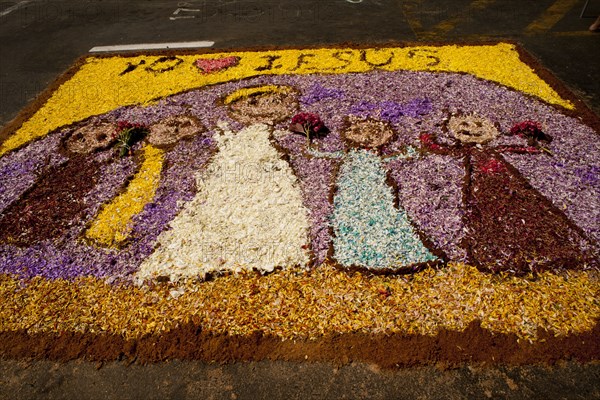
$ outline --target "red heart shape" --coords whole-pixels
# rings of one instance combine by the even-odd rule
[[[203,74],[208,74],[224,70],[231,67],[239,64],[240,57],[234,56],[227,57],[214,59],[204,58],[197,59],[194,64],[201,70]]]

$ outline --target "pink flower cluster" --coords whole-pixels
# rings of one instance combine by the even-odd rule
[[[205,74],[208,74],[220,71],[236,65],[239,63],[240,58],[236,56],[232,56],[215,59],[207,59],[201,58],[196,60],[194,64]]]

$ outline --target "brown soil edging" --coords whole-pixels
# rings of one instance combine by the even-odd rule
[[[249,336],[216,335],[203,332],[200,326],[190,324],[182,326],[158,336],[148,336],[128,341],[117,335],[81,333],[45,334],[32,334],[22,331],[0,333],[0,356],[9,359],[31,358],[66,361],[83,358],[93,361],[129,360],[143,364],[175,359],[225,363],[243,361],[277,360],[311,362],[317,361],[344,364],[356,361],[376,364],[383,368],[393,368],[423,365],[434,365],[451,368],[466,364],[506,364],[510,365],[553,364],[560,360],[587,362],[600,359],[600,323],[588,332],[557,338],[551,333],[543,331],[536,342],[520,340],[514,335],[493,333],[480,327],[479,322],[473,322],[462,332],[446,330],[441,330],[437,336],[409,335],[370,335],[362,333],[340,334],[331,334],[315,340],[300,339],[283,341],[279,338],[264,336],[259,332]]]

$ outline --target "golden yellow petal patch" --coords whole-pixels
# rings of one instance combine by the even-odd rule
[[[131,229],[130,222],[135,215],[142,211],[144,206],[152,200],[158,187],[164,159],[164,151],[149,145],[143,146],[144,160],[139,170],[129,183],[125,191],[103,207],[92,223],[85,236],[102,246],[108,247],[117,245],[127,239]]]
[[[0,329],[4,331],[26,330],[30,332],[106,332],[133,338],[148,334],[159,334],[191,321],[202,326],[203,331],[218,334],[248,335],[258,331],[284,339],[315,338],[331,333],[363,332],[367,333],[435,335],[441,328],[462,331],[473,321],[480,321],[483,327],[498,333],[512,333],[523,339],[536,341],[538,328],[563,336],[591,330],[600,318],[600,288],[597,272],[572,272],[564,276],[542,273],[535,281],[518,277],[484,275],[472,266],[451,263],[446,269],[425,271],[411,277],[395,276],[368,276],[360,273],[350,274],[327,266],[312,271],[288,270],[264,276],[253,274],[232,275],[201,283],[190,281],[177,289],[166,285],[151,287],[114,286],[95,278],[79,278],[74,281],[58,280],[52,281],[37,277],[25,284],[10,276],[0,275]]]
[[[226,97],[223,102],[225,105],[230,104],[240,99],[255,95],[266,93],[279,93],[286,94],[290,92],[291,88],[283,86],[271,85],[265,85],[257,87],[245,88],[237,90]]]

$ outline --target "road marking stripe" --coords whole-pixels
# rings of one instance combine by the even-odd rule
[[[212,41],[197,41],[193,42],[182,42],[160,43],[153,43],[131,44],[125,45],[103,46],[97,46],[90,49],[89,52],[106,52],[121,51],[144,50],[169,49],[198,48],[211,47],[216,43]]]
[[[590,36],[590,37],[595,35],[596,34],[588,30],[582,31],[584,30],[581,31],[570,31],[556,32],[552,32],[550,33],[554,36]]]
[[[548,31],[566,15],[571,9],[571,8],[577,4],[579,0],[557,0],[549,7],[535,20],[528,25],[525,29],[525,34],[543,33]]]
[[[469,41],[483,42],[484,41],[500,41],[505,40],[511,36],[500,34],[492,35],[476,34],[461,36],[461,40],[468,42]],[[587,30],[582,30],[580,31],[560,31],[548,32],[547,34],[552,37],[593,37],[598,35],[594,33]]]
[[[32,0],[24,0],[12,6],[1,12],[0,13],[0,17],[3,17],[18,9],[27,4],[32,2]]]
[[[402,11],[412,31],[416,38],[418,38],[417,31],[422,31],[422,24],[418,14],[422,14],[424,13],[421,9],[423,0],[406,0],[401,3]]]
[[[423,38],[433,38],[443,36],[455,29],[461,23],[471,20],[474,12],[483,10],[495,2],[495,0],[474,0],[466,7],[454,16],[437,24],[429,31],[422,34]]]

